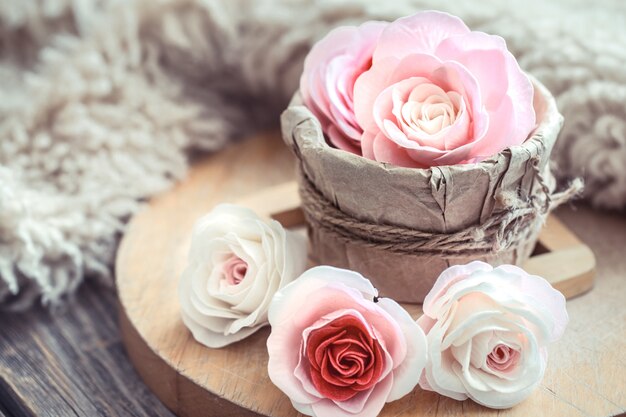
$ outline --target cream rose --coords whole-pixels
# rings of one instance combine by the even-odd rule
[[[283,228],[278,222],[272,220],[266,221],[258,217],[253,211],[236,205],[222,204],[198,221],[194,228],[188,262],[179,285],[179,296],[183,321],[198,342],[213,348],[218,348],[245,338],[267,324],[267,310],[274,293],[300,275],[306,268],[306,242],[304,238]]]
[[[476,261],[466,265],[452,267],[443,272],[423,302],[424,315],[417,321],[427,334],[429,359],[420,382],[421,387],[458,400],[470,398],[483,405],[494,408],[508,408],[524,400],[542,380],[547,362],[547,345],[561,337],[568,321],[564,297],[541,277],[530,275],[518,267],[505,265],[494,268],[485,263]]]

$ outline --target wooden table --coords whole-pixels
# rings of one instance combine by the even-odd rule
[[[144,386],[128,361],[120,340],[117,325],[117,301],[113,290],[89,282],[82,287],[74,299],[64,310],[51,313],[39,307],[25,314],[0,313],[0,415],[101,416],[117,415],[164,416],[172,415]],[[559,217],[595,250],[598,263],[596,289],[567,303],[571,321],[562,343],[567,354],[551,357],[549,378],[558,378],[560,394],[566,393],[565,399],[556,399],[548,389],[543,389],[546,416],[557,407],[569,416],[612,416],[626,411],[626,220],[624,214],[595,212],[583,206],[576,210],[566,207],[558,211]],[[265,137],[266,156],[280,146],[277,137]],[[432,416],[447,413],[445,402],[433,404]],[[565,370],[573,360],[578,364],[575,373]],[[478,414],[492,414],[488,410],[480,408]],[[554,385],[555,381],[547,380],[545,386]],[[207,182],[207,194],[211,189],[211,184]],[[508,415],[508,411],[501,411],[499,415]]]
[[[90,282],[81,287],[76,296],[63,310],[51,312],[44,308],[38,307],[26,313],[16,314],[0,313],[0,416],[139,416],[153,416],[158,417],[173,416],[147,388],[142,382],[129,362],[119,336],[117,314],[117,299],[114,289]]]

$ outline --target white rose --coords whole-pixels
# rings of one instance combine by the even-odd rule
[[[417,321],[427,335],[429,359],[420,382],[421,387],[458,400],[470,398],[483,405],[494,408],[509,408],[525,399],[542,380],[547,362],[547,344],[561,338],[568,321],[564,297],[542,278],[530,275],[518,267],[507,265],[494,268],[484,262],[473,262],[466,265],[452,267],[443,272],[423,302],[424,315]]]
[[[227,204],[217,206],[208,214],[198,220],[193,231],[188,263],[179,283],[179,297],[183,321],[198,342],[213,348],[218,348],[243,339],[267,324],[268,307],[275,292],[295,279],[306,269],[306,241],[303,237],[286,230],[275,220],[264,221],[248,208]]]

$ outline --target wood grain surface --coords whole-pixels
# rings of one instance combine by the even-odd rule
[[[130,363],[121,342],[118,329],[117,298],[113,288],[90,282],[84,284],[75,296],[60,310],[51,311],[45,308],[37,307],[25,313],[0,313],[0,416],[48,416],[55,417],[88,416],[138,416],[171,417],[172,413],[158,400],[142,382]]]
[[[134,217],[119,251],[117,262],[117,282],[122,313],[120,319],[123,336],[130,356],[145,381],[170,409],[182,416],[239,416],[248,415],[297,416],[287,397],[272,385],[267,375],[265,341],[269,331],[264,329],[245,341],[223,349],[209,349],[194,341],[180,319],[176,290],[177,282],[185,263],[191,229],[195,220],[219,202],[238,200],[239,196],[294,178],[293,160],[276,134],[268,134],[231,148],[198,164],[187,179],[173,190],[154,199],[146,209]],[[520,416],[610,416],[626,411],[626,311],[624,307],[626,270],[626,219],[620,215],[595,213],[585,208],[576,211],[566,208],[559,211],[559,217],[591,246],[598,258],[598,276],[595,290],[567,302],[571,321],[563,339],[550,348],[550,362],[543,382],[528,400],[510,410],[489,410],[470,401],[459,402],[417,389],[408,396],[385,406],[381,416],[476,416],[497,415]],[[417,306],[410,311],[415,315],[420,313]]]

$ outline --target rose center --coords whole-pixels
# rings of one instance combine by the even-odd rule
[[[512,370],[517,365],[520,356],[520,352],[504,344],[497,344],[487,357],[487,364],[489,368],[496,371],[505,372]]]
[[[412,90],[406,102],[403,104],[401,112],[404,123],[413,129],[421,131],[429,135],[433,135],[453,124],[454,124],[461,110],[461,96],[459,93],[452,91],[447,92],[435,84],[429,84],[425,83],[417,86]]]
[[[227,260],[224,264],[223,269],[223,275],[226,282],[230,285],[238,285],[245,277],[248,268],[248,264],[244,260],[237,256],[233,254]]]
[[[377,383],[382,373],[384,362],[383,350],[378,340],[372,337],[360,319],[350,315],[346,315],[336,319],[319,328],[312,331],[308,336],[305,353],[310,365],[310,372],[311,380],[316,389],[325,397],[337,401],[344,401],[350,399],[359,392],[367,390]]]

